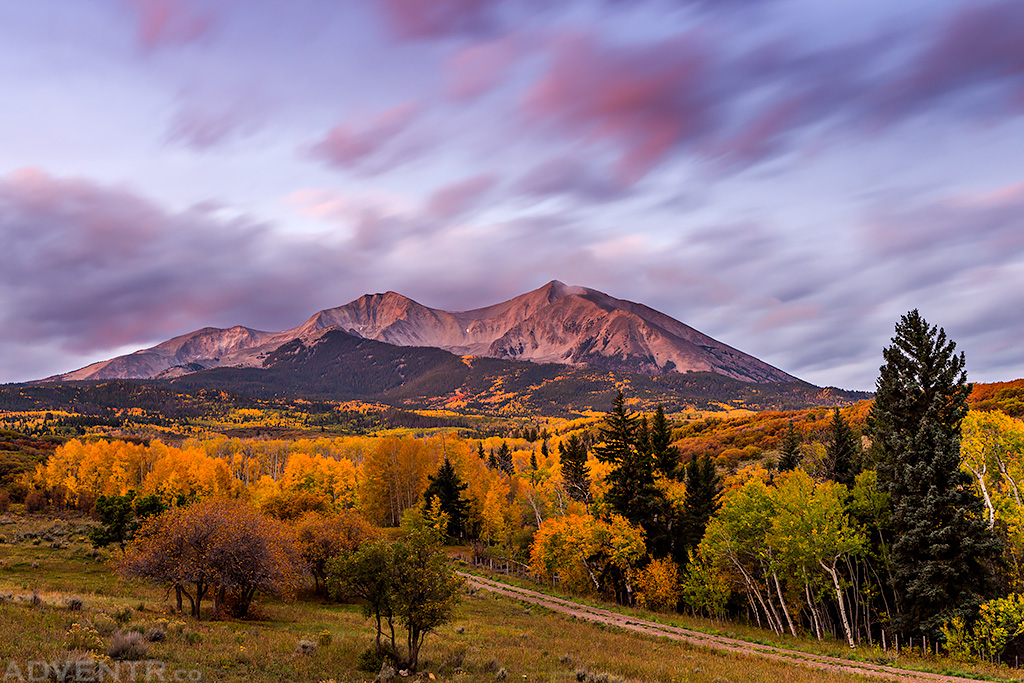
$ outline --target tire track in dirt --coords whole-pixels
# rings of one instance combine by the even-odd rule
[[[977,683],[977,679],[914,671],[865,662],[859,662],[718,636],[644,620],[552,596],[459,571],[471,587],[497,593],[581,619],[659,637],[685,642],[692,645],[751,657],[755,657],[817,669],[884,678],[901,681],[921,681],[945,683]]]

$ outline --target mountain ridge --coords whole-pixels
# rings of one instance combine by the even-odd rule
[[[353,336],[403,347],[431,347],[462,355],[590,367],[651,375],[694,372],[709,372],[752,383],[797,381],[795,377],[645,305],[615,298],[603,292],[554,280],[539,288],[491,306],[456,312],[430,308],[396,292],[366,294],[342,306],[320,310],[297,327],[275,333],[236,325],[226,329],[206,327],[168,340],[152,347],[47,378],[43,382],[116,379],[170,379],[218,367],[261,368],[282,346],[296,341],[311,345],[334,329]]]

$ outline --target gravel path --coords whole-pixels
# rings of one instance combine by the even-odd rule
[[[978,682],[974,679],[923,672],[910,671],[887,666],[808,653],[718,636],[644,620],[570,601],[470,574],[459,572],[472,587],[493,592],[534,604],[584,620],[605,624],[650,635],[686,642],[696,646],[799,665],[816,669],[842,672],[902,681],[922,681],[955,683]]]

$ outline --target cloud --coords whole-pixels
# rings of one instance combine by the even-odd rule
[[[1024,91],[1024,6],[1014,0],[997,0],[993,2],[971,3],[957,9],[942,21],[924,41],[924,45],[900,71],[900,75],[883,89],[879,105],[884,114],[893,117],[908,115],[956,95],[974,94],[989,102],[987,109],[1019,115],[1024,112],[1020,99]]]
[[[694,143],[713,130],[716,106],[711,86],[714,72],[711,56],[694,34],[655,44],[625,48],[610,48],[599,45],[590,36],[563,36],[555,45],[549,69],[530,89],[524,103],[528,114],[540,120],[553,122],[564,133],[584,140],[587,144],[607,143],[617,151],[619,158],[616,167],[619,180],[626,185],[636,182],[675,149],[688,143]]]
[[[214,19],[207,6],[192,0],[129,0],[130,5],[137,14],[139,40],[145,48],[152,50],[165,46],[191,43],[207,35],[214,25]]]
[[[451,220],[462,216],[477,206],[494,186],[497,178],[490,174],[480,174],[445,186],[437,190],[428,200],[426,209],[428,214],[443,220]]]
[[[498,86],[515,64],[523,59],[524,42],[511,36],[507,36],[500,39],[475,44],[460,50],[447,59],[444,67],[447,81],[446,92],[450,98],[461,101],[473,100],[486,94]]]
[[[406,0],[375,0],[375,3],[397,36],[405,40],[432,39],[462,35],[479,35],[487,32],[493,28],[494,12],[500,0],[430,0],[425,2]]]
[[[409,159],[410,149],[398,147],[397,141],[415,121],[421,109],[410,101],[375,115],[368,121],[357,123],[342,123],[329,130],[321,140],[312,146],[311,151],[314,156],[337,168],[375,173],[392,168]]]
[[[581,159],[565,156],[546,161],[527,171],[516,183],[514,190],[522,196],[541,200],[551,197],[566,196],[590,202],[601,202],[623,197],[626,193],[624,188],[613,179],[606,176],[601,169],[585,163]]]
[[[169,212],[126,189],[101,186],[86,180],[57,178],[36,170],[24,170],[0,180],[0,229],[9,261],[0,274],[3,293],[0,312],[7,342],[31,343],[39,339],[48,339],[77,354],[165,337],[218,321],[248,320],[253,325],[291,319],[313,299],[302,290],[315,284],[321,259],[315,245],[296,243],[273,237],[266,226],[243,219],[218,218],[218,206],[198,206],[183,212]],[[342,266],[343,257],[330,267]]]
[[[186,106],[178,111],[172,118],[168,127],[167,140],[200,151],[209,150],[227,143],[233,139],[243,136],[253,131],[257,125],[251,114],[238,106],[225,108],[201,108],[193,106]]]

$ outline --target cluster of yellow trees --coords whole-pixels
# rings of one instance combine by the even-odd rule
[[[466,486],[466,534],[530,563],[536,573],[558,577],[568,588],[598,593],[607,590],[607,575],[625,577],[626,600],[655,608],[674,608],[679,601],[713,613],[744,602],[752,618],[781,633],[805,629],[819,635],[832,630],[852,643],[862,632],[870,639],[871,625],[888,607],[871,596],[885,549],[870,541],[874,530],[885,523],[887,501],[875,484],[875,472],[867,469],[850,488],[816,476],[811,467],[782,473],[772,470],[773,452],[766,452],[765,464],[725,473],[718,509],[685,567],[665,558],[652,560],[644,530],[615,514],[605,503],[609,465],[589,457],[590,496],[570,495],[559,464],[559,449],[578,428],[537,440],[489,438],[479,441],[446,434],[429,437],[341,437],[289,441],[216,438],[172,447],[155,440],[147,445],[116,441],[69,441],[24,481],[27,485],[70,507],[103,495],[153,494],[168,502],[225,497],[244,499],[279,519],[298,520],[311,511],[326,515],[348,510],[378,526],[397,526],[407,510],[421,506],[428,481],[447,457]],[[962,458],[986,503],[989,524],[1004,538],[1013,592],[1024,593],[1024,423],[997,412],[970,411],[962,426]],[[682,510],[686,491],[681,481],[660,477],[657,484],[675,509]],[[512,466],[496,466],[493,453],[506,445]],[[325,579],[314,571],[318,586]]]

